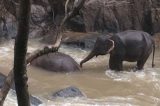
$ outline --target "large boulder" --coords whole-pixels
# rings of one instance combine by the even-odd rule
[[[31,62],[31,64],[37,67],[47,70],[55,72],[72,72],[79,71],[80,69],[79,65],[77,63],[71,56],[58,52],[54,53],[50,53],[39,57]]]
[[[152,14],[151,15],[152,9],[155,7],[152,7],[152,3],[156,3],[157,0],[152,0],[152,2],[149,0],[87,0],[82,11],[83,16],[85,25],[86,27],[86,31],[93,31],[98,30],[102,31],[106,30],[112,32],[116,32],[124,30],[131,29],[143,30],[148,32],[152,32]],[[156,21],[157,23],[157,20],[153,19],[153,21]]]
[[[43,5],[37,5],[39,3],[35,4],[32,4],[31,7],[31,19],[30,24],[31,22],[30,31],[29,37],[31,38],[35,38],[40,37],[44,35],[44,30],[46,26],[46,23],[49,19],[48,13],[48,9],[47,7],[43,7]]]
[[[80,30],[89,32],[94,31],[99,31],[116,32],[131,29],[139,30],[143,30],[150,33],[160,31],[159,26],[160,28],[160,22],[159,11],[160,5],[159,0],[110,0],[86,0],[86,1],[83,7],[80,11],[79,18],[75,18],[71,19],[72,22],[72,19],[74,23],[68,27],[74,30],[77,27],[81,26]],[[49,0],[53,11],[56,13],[55,16],[55,21],[56,23],[60,21],[64,15],[64,9],[65,1],[67,0],[58,0],[60,1],[53,0]],[[68,6],[71,7],[71,5]],[[79,26],[76,25],[80,24],[79,25]]]
[[[39,5],[31,5],[31,18],[34,23],[39,23],[44,22],[42,21],[46,18],[47,12],[46,14],[45,8]]]
[[[85,97],[84,93],[81,92],[80,89],[76,88],[78,87],[71,86],[57,91],[54,93],[53,93],[52,97],[55,98],[61,97],[62,98],[67,98],[80,97]]]
[[[85,4],[76,17],[74,17],[66,23],[66,26],[69,30],[83,32],[93,32],[97,31],[102,32],[118,32],[130,29],[139,30],[143,30],[152,34],[152,33],[159,32],[160,30],[160,4],[159,0],[104,0],[86,0]],[[65,13],[64,8],[66,0],[32,0],[31,19],[31,30],[30,35],[36,37],[40,35],[45,35],[49,36],[50,41],[53,45],[54,41],[55,25],[58,25],[61,21],[64,16]],[[19,0],[4,0],[4,7],[9,11],[8,15],[4,17],[6,18],[7,32],[2,28],[3,24],[1,20],[0,25],[0,37],[3,36],[15,36],[17,31],[17,27],[16,18],[13,18],[14,15],[16,17],[17,12],[16,12],[18,5],[17,5]],[[74,0],[70,0],[69,7],[68,5],[68,10],[71,10],[72,6]],[[10,4],[11,6],[6,5],[6,4]],[[2,17],[1,15],[0,13],[0,17]]]

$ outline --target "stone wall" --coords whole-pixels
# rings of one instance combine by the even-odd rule
[[[160,17],[157,16],[160,15],[160,11],[159,10],[160,6],[158,0],[151,0],[153,1],[147,0],[87,0],[82,11],[82,13],[84,21],[86,27],[86,31],[93,31],[98,30],[103,31],[116,32],[129,29],[143,30],[150,33],[154,31],[155,32],[156,32],[160,31]]]
[[[86,1],[82,9],[80,10],[79,15],[69,21],[67,25],[68,30],[83,32],[96,32],[94,31],[103,32],[117,32],[129,29],[142,30],[143,30],[152,34],[155,33],[160,32],[160,0],[86,0]],[[43,35],[48,34],[46,32],[54,28],[47,28],[51,25],[48,25],[52,23],[56,24],[59,24],[61,20],[64,16],[64,9],[65,1],[67,0],[32,0],[31,23],[31,31],[30,35],[32,36]],[[5,0],[4,5],[6,8],[6,10],[10,13],[9,17],[12,13],[12,15],[16,17],[17,12],[18,0]],[[12,34],[16,34],[16,22],[14,18],[6,17],[6,19],[9,35],[15,36]],[[4,31],[3,30],[2,27],[3,23],[0,19],[0,32]],[[68,10],[72,9],[72,4],[74,0],[71,0],[72,3],[69,4]],[[8,6],[7,4],[12,4],[12,6]],[[1,32],[0,36],[4,35]],[[8,8],[11,7],[13,8]],[[13,31],[14,33],[11,32]]]

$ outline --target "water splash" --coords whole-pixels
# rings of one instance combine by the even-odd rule
[[[145,68],[144,70],[133,72],[132,70],[130,71],[122,71],[118,72],[113,70],[106,70],[105,73],[106,76],[116,81],[125,81],[130,82],[136,79],[137,80],[143,80],[148,82],[159,81],[160,75],[160,73],[158,73],[159,68],[153,68],[155,69],[151,68]]]

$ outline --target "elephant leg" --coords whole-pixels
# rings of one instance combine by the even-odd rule
[[[137,65],[136,70],[142,70],[146,61],[144,60],[139,60],[138,62],[137,60]],[[147,59],[146,58],[146,60],[147,60]]]
[[[122,64],[124,63],[120,60],[117,64],[117,71],[122,71],[123,69]]]
[[[142,60],[137,61],[137,68],[136,66],[137,70],[142,70],[144,66],[144,65],[146,62],[149,56],[150,55],[145,55],[147,56],[143,56],[145,57],[141,59]]]
[[[122,64],[122,60],[117,58],[110,57],[109,62],[109,68],[112,70],[120,71],[123,70]]]

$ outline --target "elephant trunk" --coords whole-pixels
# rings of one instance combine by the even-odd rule
[[[95,56],[95,53],[92,51],[87,57],[80,62],[80,67],[82,67],[82,64],[86,62]]]

